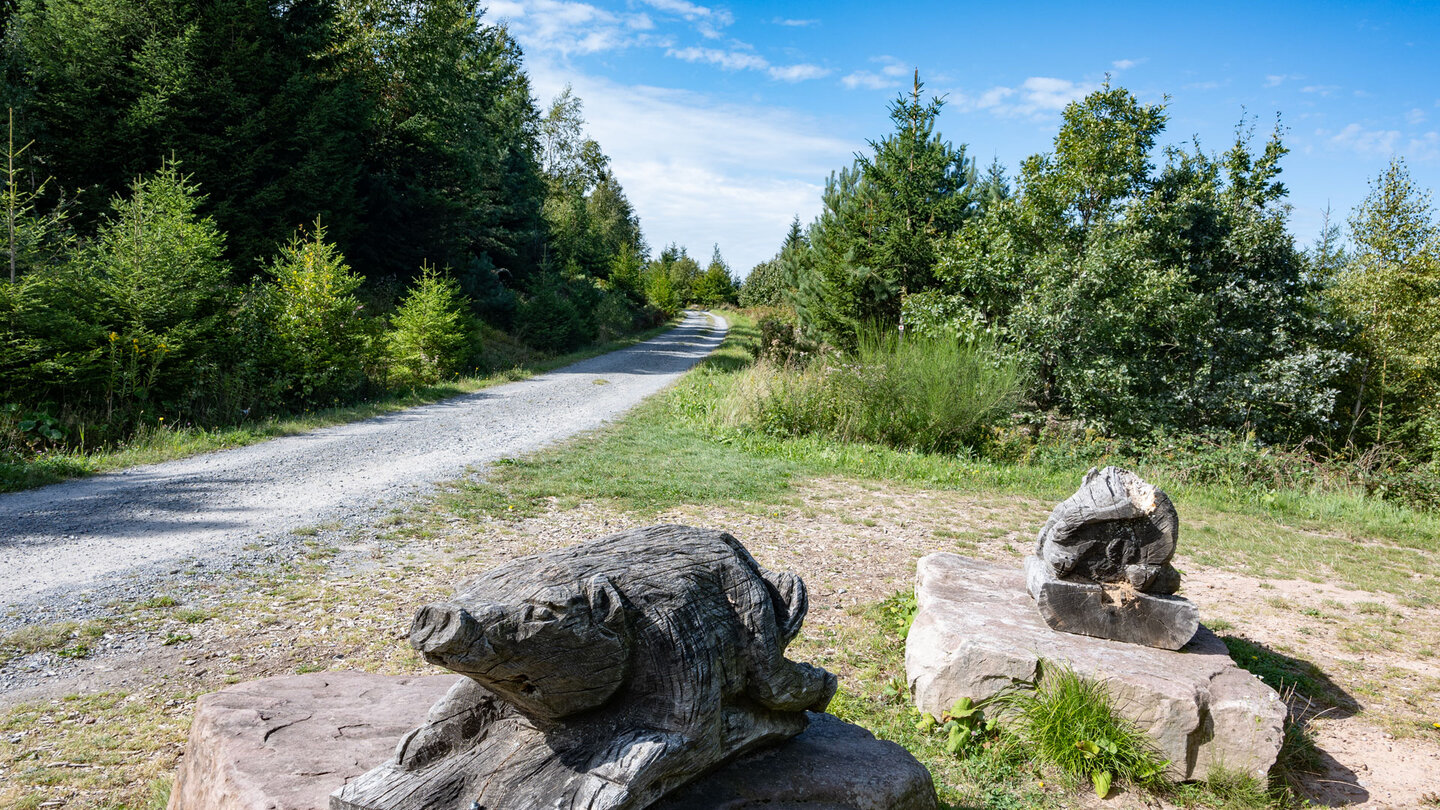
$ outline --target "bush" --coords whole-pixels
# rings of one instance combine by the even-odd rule
[[[557,354],[575,349],[590,342],[594,333],[593,316],[599,291],[587,282],[569,280],[557,274],[543,274],[533,281],[528,295],[518,305],[515,318],[515,333],[527,343],[541,351]]]
[[[603,293],[594,315],[597,342],[607,342],[634,332],[637,318],[626,294],[614,290]]]
[[[757,359],[764,359],[783,368],[803,368],[820,350],[820,345],[806,338],[794,323],[772,317],[763,317],[758,321],[757,326],[760,333],[760,343],[753,349]]]
[[[366,381],[366,367],[370,358],[373,328],[362,314],[363,307],[355,294],[363,280],[352,272],[335,246],[326,242],[324,229],[318,221],[308,240],[299,231],[268,269],[275,280],[268,290],[273,299],[269,309],[273,319],[274,347],[286,399],[310,405],[329,404],[358,390]]]
[[[980,340],[964,343],[942,338],[900,338],[899,334],[862,329],[856,353],[848,357],[830,356],[803,369],[786,368],[763,361],[745,373],[722,408],[722,419],[733,424],[747,424],[778,435],[822,434],[849,441],[871,442],[926,451],[952,452],[981,441],[986,427],[1010,407],[1020,386],[1015,364],[996,353],[990,343]]]
[[[403,387],[431,385],[454,374],[473,351],[474,327],[457,282],[436,272],[433,267],[426,266],[391,319],[391,330],[385,335],[390,383]]]

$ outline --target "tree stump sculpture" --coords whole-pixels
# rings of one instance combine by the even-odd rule
[[[1056,630],[1176,650],[1188,643],[1198,627],[1198,612],[1191,602],[1176,596],[1181,574],[1171,565],[1178,533],[1178,515],[1165,493],[1126,470],[1110,467],[1087,472],[1078,491],[1055,507],[1038,536],[1035,554],[1025,559],[1027,587],[1047,625]]]
[[[392,759],[333,794],[331,810],[623,810],[643,808],[723,762],[760,745],[794,737],[806,728],[805,710],[823,711],[836,689],[836,677],[822,669],[785,659],[783,652],[799,631],[807,609],[806,590],[797,575],[763,570],[738,540],[727,533],[681,526],[659,526],[616,534],[565,550],[517,559],[464,585],[452,601],[421,607],[413,622],[409,639],[428,661],[466,675],[431,711],[426,723],[400,740]]]

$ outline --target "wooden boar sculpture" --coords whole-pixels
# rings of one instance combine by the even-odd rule
[[[1124,469],[1110,467],[1088,470],[1078,491],[1055,507],[1038,536],[1035,554],[1025,560],[1028,589],[1045,621],[1052,629],[1175,650],[1187,643],[1198,628],[1198,611],[1190,601],[1175,596],[1181,574],[1170,564],[1178,537],[1178,515],[1167,494]]]
[[[822,669],[785,659],[784,650],[799,632],[808,606],[803,582],[794,574],[766,572],[734,537],[724,532],[671,525],[623,532],[560,551],[517,559],[464,585],[450,602],[422,606],[412,624],[409,641],[431,662],[466,675],[431,711],[426,723],[400,740],[393,758],[333,794],[331,810],[622,810],[645,808],[669,792],[752,748],[798,735],[807,725],[805,710],[823,711],[836,689],[836,677]]]

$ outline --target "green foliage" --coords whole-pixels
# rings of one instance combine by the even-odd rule
[[[738,295],[738,304],[747,307],[769,307],[787,305],[794,294],[796,280],[800,274],[794,266],[801,256],[807,253],[811,246],[797,214],[792,220],[789,231],[779,253],[773,258],[754,266],[741,286]]]
[[[1053,154],[1032,157],[1023,162],[1019,195],[993,205],[947,244],[937,272],[946,297],[924,301],[919,310],[943,310],[943,320],[961,329],[996,328],[1020,356],[1032,381],[1029,396],[1037,408],[1077,415],[1113,433],[1136,435],[1159,429],[1256,429],[1266,440],[1293,439],[1332,432],[1339,382],[1351,358],[1334,347],[1333,332],[1316,304],[1316,282],[1288,234],[1279,163],[1286,151],[1276,132],[1256,155],[1245,129],[1222,156],[1170,147],[1158,172],[1149,157],[1167,119],[1161,106],[1140,104],[1127,90],[1107,87],[1066,108]]]
[[[1397,441],[1420,462],[1440,463],[1440,337],[1440,221],[1436,220],[1429,192],[1416,188],[1403,161],[1396,160],[1382,173],[1349,221],[1354,248],[1328,292],[1344,316],[1357,326],[1356,344],[1364,362],[1355,384],[1348,438],[1362,428],[1359,439],[1372,438],[1375,444]]]
[[[385,336],[391,382],[402,387],[432,385],[455,374],[473,349],[473,329],[464,299],[455,280],[439,273],[432,267],[426,266],[391,319],[390,329]]]
[[[874,156],[859,156],[853,166],[829,177],[823,197],[824,211],[809,231],[810,255],[804,262],[795,257],[787,264],[796,277],[793,301],[804,328],[841,347],[852,347],[858,328],[867,323],[897,324],[903,296],[934,284],[935,241],[954,233],[974,211],[974,163],[965,156],[965,148],[953,146],[934,131],[935,119],[943,103],[939,98],[924,100],[917,72],[912,92],[897,99],[890,107],[895,130],[884,139],[870,144]]]
[[[738,292],[736,283],[730,272],[728,264],[724,261],[717,244],[714,248],[712,259],[705,272],[695,281],[692,291],[692,301],[703,307],[712,307],[738,303]]]
[[[523,297],[516,313],[515,331],[525,342],[543,351],[557,353],[574,349],[588,341],[593,333],[593,314],[601,293],[587,281],[566,279],[557,274],[547,273],[532,280],[528,296]]]
[[[1002,700],[1006,731],[1037,760],[1054,766],[1069,777],[1091,782],[1098,796],[1104,799],[1114,781],[1152,788],[1162,785],[1165,762],[1160,759],[1145,734],[1118,714],[1104,685],[1081,677],[1066,667],[1045,666],[1042,676],[1032,689],[1021,689],[1004,696]]]
[[[764,363],[746,372],[733,391],[724,417],[730,424],[750,426],[773,435],[823,435],[847,441],[870,442],[927,451],[951,452],[979,443],[984,430],[1011,405],[1019,384],[1014,364],[997,355],[990,343],[980,340],[963,344],[951,338],[904,337],[891,330],[862,330],[854,356],[832,356],[797,371]]]
[[[302,228],[280,252],[270,267],[275,360],[280,372],[285,398],[303,404],[329,404],[354,392],[365,382],[372,341],[372,329],[362,312],[363,307],[356,294],[362,280],[352,272],[335,245],[326,241],[326,231],[318,220],[307,236]]]
[[[662,250],[657,258],[646,265],[642,272],[645,293],[648,303],[668,315],[672,315],[694,300],[693,294],[694,288],[701,275],[698,263],[689,256],[685,248],[672,244]]]

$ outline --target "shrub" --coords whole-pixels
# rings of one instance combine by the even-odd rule
[[[391,384],[407,387],[433,384],[454,374],[473,349],[474,329],[457,282],[436,272],[433,267],[425,266],[391,320],[391,328],[385,337]]]
[[[760,333],[760,342],[754,349],[755,357],[765,359],[781,367],[788,368],[803,368],[820,350],[820,346],[804,336],[796,325],[787,321],[771,317],[763,317],[758,321],[757,326]]]
[[[335,399],[349,395],[364,385],[373,329],[362,314],[362,306],[355,294],[363,280],[353,273],[336,247],[325,241],[325,231],[318,220],[309,238],[304,237],[303,229],[283,248],[269,270],[274,279],[269,293],[275,297],[271,309],[278,366],[282,376],[286,398],[307,404],[328,404]]]
[[[515,333],[532,346],[543,351],[557,354],[577,348],[589,342],[593,334],[592,319],[599,291],[587,282],[569,280],[557,274],[550,273],[539,276],[532,282],[529,293],[518,305],[515,318]]]
[[[749,402],[730,402],[722,407],[723,418],[732,423],[745,423],[779,435],[821,434],[848,441],[871,442],[926,451],[952,452],[979,442],[989,424],[1008,409],[1020,385],[1014,364],[996,353],[990,343],[980,340],[965,343],[943,338],[901,339],[898,334],[863,329],[854,356],[830,356],[803,369],[785,369],[766,361],[754,366],[729,395]]]
[[[112,199],[110,217],[102,224],[94,241],[71,257],[67,267],[54,271],[38,270],[30,285],[40,293],[31,300],[50,309],[32,311],[31,330],[58,351],[54,360],[75,364],[69,382],[80,384],[67,399],[82,408],[103,405],[106,421],[132,425],[143,411],[187,412],[199,389],[200,368],[211,365],[224,348],[225,334],[223,318],[231,300],[228,265],[223,262],[224,236],[212,220],[196,213],[204,198],[173,163],[166,163],[156,174],[133,181],[129,196]],[[54,305],[65,300],[70,306],[69,323],[55,317]],[[65,346],[89,331],[91,346]],[[87,358],[94,358],[99,364],[90,374],[83,367]],[[71,287],[69,295],[55,295],[63,285]]]
[[[603,293],[594,313],[597,342],[606,342],[631,333],[635,331],[636,315],[625,293],[613,290]]]

